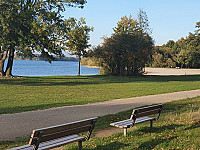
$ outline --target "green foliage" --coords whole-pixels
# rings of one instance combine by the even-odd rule
[[[175,67],[177,66],[183,68],[200,68],[200,41],[199,26],[199,22],[197,22],[196,27],[197,29],[193,35],[193,33],[189,33],[189,36],[185,37],[187,38],[182,38],[175,42],[171,40],[167,42],[167,44],[160,46],[155,47],[154,50],[152,57],[152,66],[155,67]]]
[[[129,18],[125,16],[120,19],[122,20],[118,22],[116,27],[114,29],[113,27],[114,33],[110,38],[105,38],[103,43],[102,46],[97,46],[94,51],[94,55],[102,61],[103,67],[105,74],[118,75],[127,76],[136,75],[140,72],[147,62],[149,58],[153,44],[153,41],[147,31],[148,27],[147,16],[143,15],[142,11],[139,14],[139,21],[133,19],[131,14]]]
[[[6,71],[6,75],[12,75],[12,65],[15,51],[18,55],[22,55],[25,57],[34,57],[34,52],[39,52],[43,58],[49,61],[54,60],[54,55],[63,56],[61,50],[64,49],[64,42],[68,39],[65,35],[69,28],[67,25],[68,21],[64,19],[61,14],[65,9],[66,6],[72,6],[82,7],[86,0],[68,0],[64,1],[60,0],[50,0],[46,1],[40,0],[17,0],[15,1],[5,0],[0,2],[0,44],[1,48],[0,53],[4,55],[4,51],[9,51],[8,63]],[[0,72],[3,72],[1,68]]]
[[[86,49],[87,48],[91,45],[88,44],[89,36],[89,32],[92,31],[93,31],[93,27],[88,27],[86,24],[85,19],[81,18],[78,22],[76,18],[69,18],[67,26],[70,30],[66,35],[68,39],[66,43],[64,44],[68,47],[67,48],[71,55],[75,55],[78,56],[79,60],[79,70],[78,75],[80,75],[80,62],[81,56],[85,56],[87,52]]]

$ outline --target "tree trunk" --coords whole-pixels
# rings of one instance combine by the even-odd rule
[[[0,77],[1,77],[5,76],[4,67],[4,61],[0,61]]]
[[[5,72],[7,77],[13,76],[12,75],[12,70],[14,57],[14,53],[15,49],[14,51],[14,46],[11,46],[10,49],[9,55],[8,62],[6,70],[6,72]]]
[[[0,77],[1,77],[5,76],[4,67],[4,63],[7,57],[7,55],[8,51],[6,51],[4,55],[4,52],[0,52]]]
[[[79,67],[78,72],[78,76],[80,76],[80,65],[81,57],[79,55]]]

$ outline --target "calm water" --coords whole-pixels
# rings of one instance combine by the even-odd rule
[[[48,76],[71,75],[77,75],[78,73],[78,62],[70,61],[55,61],[51,63],[51,64],[45,61],[40,61],[22,60],[14,60],[13,69],[12,74],[15,76]],[[99,72],[99,70],[95,68],[88,68],[81,66],[81,75],[97,75]]]

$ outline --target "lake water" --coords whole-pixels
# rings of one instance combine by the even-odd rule
[[[15,76],[56,76],[71,75],[69,76],[77,75],[78,73],[78,62],[72,61],[52,61],[52,63],[51,63],[44,61],[40,61],[22,60],[14,60],[13,68],[12,73]],[[99,74],[99,70],[95,68],[89,68],[82,66],[81,67],[81,75],[95,75]]]

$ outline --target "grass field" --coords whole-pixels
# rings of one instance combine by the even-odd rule
[[[200,89],[200,75],[186,75],[184,76],[151,76],[129,77],[98,76],[83,76],[79,77],[73,76],[47,77],[27,77],[8,79],[0,79],[0,114],[12,113],[28,111],[33,110],[44,109],[69,105],[73,105],[90,103],[104,101],[121,98],[126,98],[139,96],[159,94],[180,91],[192,90],[196,89]]]
[[[142,149],[140,150],[159,149],[181,149],[179,150],[188,149],[199,150],[200,146],[200,97],[196,98],[188,99],[170,102],[165,104],[159,120],[153,123],[153,128],[150,132],[149,122],[138,125],[136,125],[136,129],[128,132],[128,136],[126,137],[123,136],[123,128],[122,133],[118,133],[108,137],[96,138],[94,137],[88,141],[83,143],[83,149],[88,150],[133,150]],[[115,115],[108,115],[100,118],[95,129],[99,130],[105,128],[109,126],[110,122],[115,121],[126,119],[129,117],[132,110],[122,112]],[[70,150],[77,150],[77,143],[69,146],[65,146],[65,149]]]
[[[178,149],[182,150],[184,149],[199,150],[200,144],[200,97],[193,98],[165,103],[164,107],[159,120],[153,123],[153,127],[151,132],[149,126],[149,122],[138,125],[135,125],[136,129],[129,131],[128,129],[128,136],[126,137],[123,136],[123,132],[115,134],[111,136],[98,138],[93,136],[89,141],[83,143],[83,149],[86,150],[135,150],[139,149],[144,150],[155,149],[159,150],[166,149]],[[94,132],[104,132],[104,129],[108,128],[110,123],[116,121],[126,119],[129,117],[132,110],[126,111],[111,115],[107,115],[99,118],[95,128]],[[14,141],[0,141],[0,149],[4,150],[5,149],[10,148],[28,143],[28,138],[24,138],[22,139],[18,139]],[[63,149],[70,150],[77,150],[77,142],[63,147]]]

